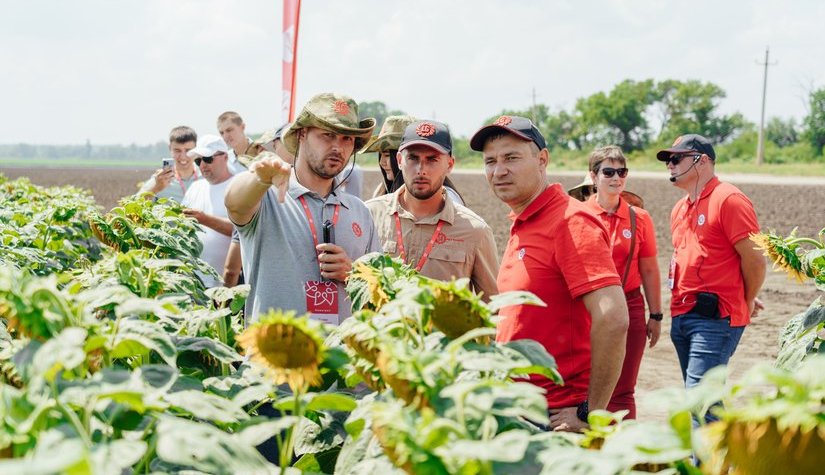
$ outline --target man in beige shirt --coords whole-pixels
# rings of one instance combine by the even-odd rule
[[[405,184],[395,192],[369,200],[366,204],[372,215],[384,252],[400,258],[426,276],[440,280],[448,280],[466,277],[470,279],[472,291],[483,293],[485,299],[497,294],[496,277],[498,270],[497,253],[492,231],[485,221],[469,209],[447,198],[443,182],[454,166],[451,137],[447,125],[431,120],[412,122],[405,130],[397,156]]]

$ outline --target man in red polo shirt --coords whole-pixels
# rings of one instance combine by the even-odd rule
[[[715,152],[709,141],[700,135],[688,134],[677,138],[672,147],[658,152],[657,159],[666,162],[673,185],[688,193],[674,205],[671,217],[671,228],[674,251],[669,268],[667,284],[672,293],[671,313],[672,317],[671,337],[677,352],[686,388],[699,383],[706,371],[716,366],[726,364],[736,348],[746,325],[763,307],[757,296],[766,275],[766,261],[749,239],[749,235],[760,230],[753,205],[747,197],[733,185],[721,182],[715,175]]]
[[[532,292],[547,304],[547,308],[525,305],[514,305],[502,309],[497,338],[500,343],[524,338],[539,341],[555,358],[565,386],[557,385],[543,377],[533,375],[530,381],[545,389],[552,429],[575,431],[585,428],[588,410],[606,408],[622,368],[628,324],[628,312],[620,280],[612,259],[607,231],[601,222],[580,202],[569,197],[558,183],[548,185],[546,171],[549,155],[544,138],[528,118],[503,115],[492,124],[481,128],[470,140],[471,149],[483,152],[486,176],[494,194],[511,208],[511,235],[500,266],[497,283],[500,292],[519,290]]]

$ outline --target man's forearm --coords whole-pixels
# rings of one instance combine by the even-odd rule
[[[225,203],[228,214],[231,221],[239,225],[244,225],[250,222],[260,206],[261,200],[271,186],[260,182],[257,176],[251,172],[238,174],[230,185],[225,198]]]
[[[212,215],[204,214],[202,219],[201,224],[214,230],[224,235],[228,236],[232,235],[233,228],[233,224],[228,219]]]
[[[624,360],[626,340],[628,325],[628,312],[623,290],[618,286],[610,286],[587,294],[584,298],[586,306],[592,317],[591,330],[591,369],[588,402],[590,409],[606,409],[620,375]]]
[[[735,244],[736,251],[740,256],[740,269],[743,277],[744,289],[744,298],[749,302],[756,298],[764,282],[767,270],[767,264],[765,258],[759,250],[753,248],[756,246],[746,237]]]

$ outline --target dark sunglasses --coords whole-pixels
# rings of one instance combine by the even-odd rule
[[[206,163],[207,164],[212,164],[214,158],[220,155],[222,155],[221,153],[217,153],[212,156],[195,158],[194,160],[195,164],[199,167],[200,166],[202,161]]]
[[[694,159],[698,159],[702,155],[694,154],[685,154],[681,155],[675,154],[669,157],[665,162],[665,164],[672,163],[674,167],[680,163],[682,159],[689,157],[694,157]]]
[[[616,173],[621,178],[625,178],[628,172],[628,168],[615,168],[607,167],[600,170],[600,171],[604,176],[608,178],[612,178]]]

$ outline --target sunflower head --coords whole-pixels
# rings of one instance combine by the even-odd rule
[[[469,289],[467,279],[461,279],[449,282],[444,282],[426,279],[433,297],[433,309],[431,313],[431,320],[433,325],[450,339],[455,339],[476,328],[493,326],[490,320],[490,312],[483,304],[480,298]]]
[[[381,277],[382,272],[380,268],[373,267],[362,261],[356,261],[353,266],[348,282],[360,282],[365,294],[365,308],[374,309],[378,309],[389,301],[389,296],[382,286]]]
[[[274,379],[275,384],[287,383],[294,392],[305,392],[309,386],[321,384],[322,380],[319,368],[325,357],[326,349],[323,343],[323,330],[320,323],[309,320],[307,316],[296,317],[294,312],[284,312],[271,310],[249,327],[238,337],[238,341],[251,360],[263,366]]]
[[[787,273],[789,278],[793,278],[800,282],[804,282],[807,277],[802,267],[802,263],[796,250],[799,246],[790,242],[796,237],[794,232],[787,239],[773,233],[773,231],[768,233],[756,233],[751,235],[750,239],[757,245],[757,249],[762,250],[764,255],[768,257],[773,264],[774,269],[781,270]]]

